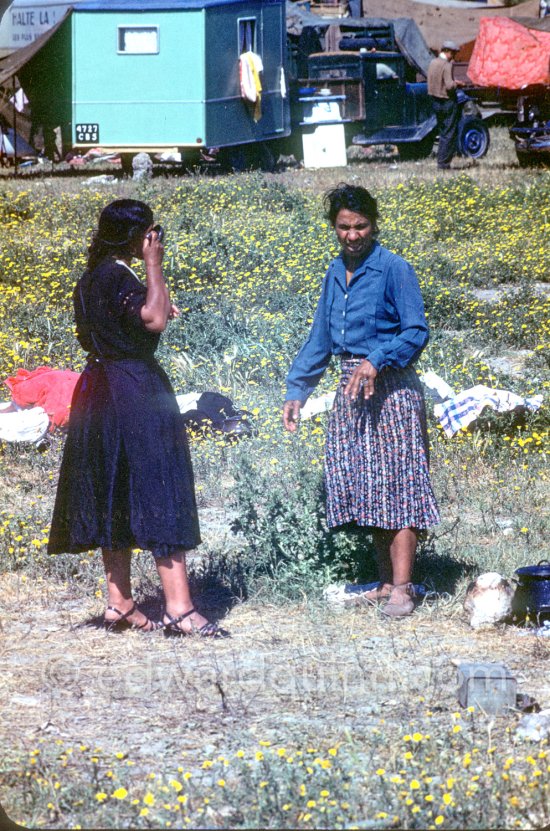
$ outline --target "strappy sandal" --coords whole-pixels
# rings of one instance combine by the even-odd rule
[[[135,629],[147,632],[152,632],[161,629],[164,625],[159,621],[152,621],[147,616],[144,623],[140,625],[135,624],[127,619],[138,609],[134,603],[130,610],[125,613],[112,606],[108,606],[107,610],[112,611],[119,615],[119,618],[111,621],[104,618],[104,627],[109,632],[119,633],[128,629]]]
[[[231,637],[230,633],[213,622],[208,622],[198,629],[194,627],[189,631],[184,631],[177,624],[197,611],[193,607],[191,610],[177,617],[173,617],[166,611],[165,615],[169,620],[168,624],[163,624],[165,636],[188,636],[197,635],[201,637],[209,637],[218,639]]]

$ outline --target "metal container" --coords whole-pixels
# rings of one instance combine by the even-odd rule
[[[463,708],[472,706],[490,715],[502,715],[516,709],[517,683],[509,669],[502,664],[490,663],[470,663],[463,663],[458,666],[458,697],[459,703]]]
[[[522,567],[516,570],[515,575],[517,584],[513,604],[515,613],[524,616],[528,614],[537,617],[550,615],[550,561],[542,560],[535,566]]]

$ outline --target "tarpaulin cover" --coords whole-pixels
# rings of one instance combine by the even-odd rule
[[[286,9],[286,17],[287,33],[299,37],[305,27],[320,30],[326,30],[330,27],[348,30],[361,29],[368,27],[387,26],[390,22],[393,26],[395,38],[400,52],[404,55],[410,65],[426,76],[427,70],[433,57],[416,22],[410,18],[380,18],[376,17],[348,18],[321,17],[297,6],[287,0]]]
[[[68,423],[73,392],[80,375],[69,370],[56,370],[52,368],[43,366],[31,371],[19,368],[15,375],[6,379],[5,383],[11,392],[13,400],[19,407],[40,406],[46,411],[50,420],[51,428],[63,426]]]
[[[529,85],[550,84],[550,33],[528,28],[508,18],[481,18],[480,28],[468,68],[468,76],[474,84],[479,86],[500,87],[513,90],[518,90]]]

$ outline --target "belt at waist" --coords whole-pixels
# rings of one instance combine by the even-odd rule
[[[116,356],[105,356],[94,353],[89,353],[86,359],[88,364],[103,363],[129,362],[156,363],[156,360],[154,356],[148,357],[138,357],[126,356],[122,357]]]
[[[111,357],[89,353],[86,359],[87,363],[90,366],[98,364],[111,363],[120,362],[128,359],[115,357]]]
[[[361,355],[353,354],[349,352],[342,352],[344,353],[340,353],[339,357],[343,360],[350,360],[354,359],[361,360],[365,360],[366,356],[365,355]]]

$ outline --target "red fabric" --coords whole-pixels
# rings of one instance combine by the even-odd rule
[[[19,407],[36,406],[41,406],[49,416],[51,430],[66,425],[69,419],[71,398],[80,374],[69,370],[58,370],[43,366],[31,371],[24,369],[18,369],[15,376],[9,377],[4,382],[10,390],[14,401]]]
[[[479,34],[476,40],[468,68],[468,76],[474,84],[481,86],[497,86],[517,91],[530,84],[550,84],[550,33],[527,28],[511,19],[503,17],[498,18],[481,18]]]

